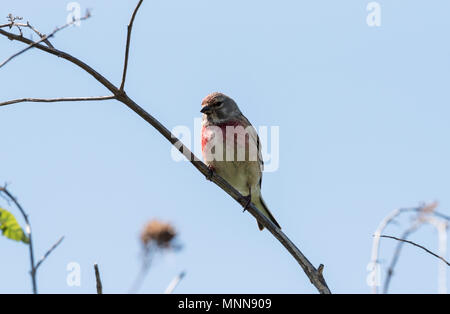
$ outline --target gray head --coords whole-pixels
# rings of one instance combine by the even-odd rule
[[[235,101],[229,97],[221,93],[216,92],[209,95],[203,99],[202,104],[202,108],[200,112],[204,114],[203,119],[213,123],[219,123],[228,121],[235,120],[241,116],[242,114],[237,105]]]

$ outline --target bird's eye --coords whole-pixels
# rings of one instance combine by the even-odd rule
[[[221,107],[223,104],[223,102],[221,101],[219,101],[215,103],[214,104],[213,106],[217,108]]]

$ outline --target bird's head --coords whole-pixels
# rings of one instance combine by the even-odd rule
[[[237,105],[235,101],[229,97],[221,93],[216,92],[209,95],[203,99],[202,104],[202,108],[200,112],[203,113],[205,119],[210,122],[215,123],[220,123],[225,122],[237,118],[242,114]]]

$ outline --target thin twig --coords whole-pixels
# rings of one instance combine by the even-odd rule
[[[201,161],[176,137],[162,124],[103,76],[88,65],[80,60],[65,52],[36,43],[34,43],[34,47],[38,49],[54,55],[69,61],[86,71],[115,95],[118,100],[127,106],[144,120],[152,126],[184,155],[198,171],[208,178],[238,202],[242,206],[247,206],[247,211],[261,223],[288,251],[300,265],[307,276],[320,293],[327,294],[331,293],[321,272],[317,270],[290,239],[270,220],[257,209],[253,203],[247,204],[247,200],[239,192],[220,176],[215,173],[211,176],[210,169]],[[29,44],[34,42],[17,35],[0,29],[0,34],[10,39]]]
[[[88,73],[115,95],[119,95],[119,91],[117,87],[87,64],[67,53],[57,49],[52,48],[39,44],[35,44],[34,47],[38,49],[66,60],[76,65]],[[5,31],[2,29],[0,29],[0,34],[6,37],[11,40],[15,40],[30,45],[34,43],[32,40],[20,36],[10,32]]]
[[[185,277],[186,273],[187,272],[183,271],[172,280],[169,284],[164,293],[165,294],[172,294],[175,289],[183,278]]]
[[[23,36],[23,33],[20,25],[16,24],[13,25],[18,29],[18,30],[20,34],[20,36]]]
[[[413,208],[403,208],[397,209],[392,212],[383,219],[375,232],[373,240],[372,249],[371,260],[370,264],[373,272],[373,277],[376,281],[379,277],[379,260],[380,240],[380,236],[387,226],[393,222],[399,215],[405,212],[408,212],[420,210],[421,207],[415,207]],[[378,291],[378,283],[373,281],[372,292],[376,294]]]
[[[430,221],[433,217],[438,217],[444,220],[448,220],[448,216],[436,211],[438,205],[437,201],[429,204],[425,203],[417,207],[409,208],[403,208],[395,210],[383,219],[376,231],[374,235],[372,250],[371,265],[373,273],[373,277],[376,281],[379,276],[379,251],[381,234],[389,224],[393,223],[398,216],[403,213],[410,212],[417,213],[411,226],[402,234],[401,238],[405,239],[409,236],[425,223]],[[386,278],[384,282],[383,293],[387,293],[389,288],[390,283],[394,273],[394,269],[400,257],[404,242],[399,242],[397,245],[387,271]],[[378,283],[374,281],[373,289],[373,293],[377,293],[377,287]]]
[[[416,243],[415,242],[404,239],[402,239],[392,236],[384,235],[382,235],[379,237],[392,239],[406,243],[408,243],[420,248],[430,254],[439,259],[445,263],[449,266],[450,266],[450,264],[447,260],[431,251],[423,246]]]
[[[129,53],[131,37],[132,30],[134,21],[138,11],[143,1],[144,0],[140,0],[135,9],[133,13],[129,24],[127,28],[127,37],[125,53],[124,67],[123,70],[122,81],[119,90],[123,92],[124,90],[125,83],[126,79],[128,65]]]
[[[148,251],[143,257],[143,262],[139,271],[131,287],[128,292],[130,294],[136,294],[140,289],[144,281],[144,280],[148,273],[152,264],[155,252],[151,251]]]
[[[30,29],[36,33],[40,38],[44,38],[45,36],[45,35],[41,33],[28,22],[26,24],[22,23],[11,22],[7,24],[0,25],[0,28],[7,27],[12,28],[13,26],[22,27],[26,27]],[[45,39],[43,42],[47,44],[48,47],[53,48],[55,47],[52,45],[48,39]]]
[[[34,31],[42,40],[42,38],[46,38],[44,40],[43,42],[46,43],[48,47],[53,48],[54,48],[54,47],[47,38],[44,37],[46,36],[45,35],[41,33],[35,28],[27,21],[27,27]]]
[[[437,217],[441,218],[445,220],[450,221],[450,216],[443,214],[439,212],[434,211],[434,215]]]
[[[117,97],[113,95],[110,96],[106,96],[82,97],[74,97],[52,98],[26,98],[16,99],[0,103],[0,107],[3,106],[19,103],[24,102],[42,102],[46,103],[59,102],[63,102],[84,101],[94,101],[107,100],[114,99]]]
[[[433,202],[428,204],[424,203],[420,206],[413,209],[417,214],[410,227],[402,234],[401,238],[404,239],[408,238],[411,234],[415,232],[422,226],[426,223],[427,219],[430,215],[435,215],[437,211],[435,211],[438,206],[438,202]],[[389,293],[388,292],[391,280],[394,274],[394,270],[400,257],[404,242],[399,242],[396,247],[395,251],[387,271],[386,279],[384,283],[383,292],[385,294]]]
[[[13,202],[19,210],[22,215],[24,220],[25,220],[26,226],[25,231],[28,237],[29,241],[28,248],[29,246],[30,266],[31,270],[30,271],[32,286],[33,294],[37,294],[38,293],[37,289],[36,274],[36,269],[34,259],[34,253],[31,228],[31,225],[29,221],[28,215],[14,196],[8,190],[6,184],[5,186],[0,188],[0,192],[4,192]]]
[[[389,289],[390,284],[392,277],[393,276],[395,267],[400,257],[404,242],[399,242],[396,248],[387,272],[386,279],[384,283],[383,290],[383,294],[387,294]],[[416,220],[412,225],[412,226],[405,231],[400,238],[405,239],[415,232],[419,227],[423,225],[423,222],[420,220]],[[381,234],[380,237],[381,239]]]
[[[383,231],[387,228],[389,224],[394,223],[397,217],[404,213],[411,212],[418,214],[414,225],[403,234],[403,238],[408,236],[418,228],[423,221],[425,215],[429,215],[431,214],[445,219],[449,217],[436,211],[438,205],[437,201],[429,204],[424,203],[416,207],[396,209],[384,218],[379,225],[374,235],[372,247],[371,261],[369,265],[371,266],[374,280],[378,280],[379,276],[379,264],[380,236]],[[387,273],[387,278],[384,285],[384,293],[386,293],[396,264],[398,260],[402,247],[402,243],[399,243],[394,254]],[[378,282],[373,282],[372,290],[373,294],[378,292]]]
[[[96,286],[97,294],[103,294],[102,284],[99,269],[98,264],[95,263],[94,266],[95,275],[96,279]]]
[[[32,42],[29,46],[14,54],[8,58],[0,64],[0,68],[2,67],[16,57],[30,49],[54,36],[56,33],[72,25],[77,22],[87,19],[90,17],[90,13],[88,11],[85,16],[78,19],[75,19],[71,21],[60,27],[57,27],[53,32],[48,35],[44,35],[41,39],[35,42]],[[23,37],[22,35],[19,37]],[[48,48],[52,49],[51,47]]]
[[[36,272],[40,266],[48,257],[61,243],[64,239],[64,236],[63,236],[50,248],[38,262],[35,267]]]

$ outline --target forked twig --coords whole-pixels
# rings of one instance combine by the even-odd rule
[[[52,37],[58,32],[72,25],[77,22],[87,19],[91,16],[90,15],[89,11],[88,11],[85,16],[78,19],[75,19],[71,21],[60,27],[57,27],[53,32],[48,35],[44,35],[41,39],[35,42],[32,42],[29,46],[14,54],[8,58],[0,64],[0,68],[7,64],[9,62],[13,59],[18,56],[39,44],[47,40]],[[21,33],[21,37],[23,37],[22,35]],[[51,47],[48,48],[52,49]]]
[[[12,40],[16,40],[30,45],[28,49],[33,47],[69,61],[78,66],[94,77],[97,81],[103,85],[116,96],[116,99],[123,103],[153,127],[183,154],[197,170],[233,198],[242,206],[246,206],[248,212],[260,222],[287,250],[295,259],[301,267],[311,282],[321,294],[330,294],[331,292],[327,285],[323,276],[323,267],[319,272],[288,237],[252,203],[248,204],[247,200],[237,190],[221,177],[215,173],[211,174],[210,169],[199,159],[176,137],[160,122],[125,94],[124,87],[128,61],[130,36],[127,36],[127,46],[125,54],[124,70],[121,87],[122,88],[118,88],[102,75],[85,63],[69,54],[65,52],[42,45],[37,42],[33,42],[25,38],[6,31],[0,28],[0,34]],[[143,0],[139,0],[133,15],[135,16]],[[131,34],[133,17],[129,26],[129,34]]]
[[[125,83],[126,79],[128,65],[129,53],[131,37],[132,30],[134,21],[138,11],[143,1],[144,0],[140,0],[135,8],[134,12],[133,13],[129,24],[127,28],[127,37],[125,53],[124,68],[123,67],[122,81],[119,90],[123,92],[124,90]]]
[[[64,240],[64,236],[63,236],[50,248],[38,262],[35,267],[35,270],[37,270],[41,265],[48,257],[61,243]]]

